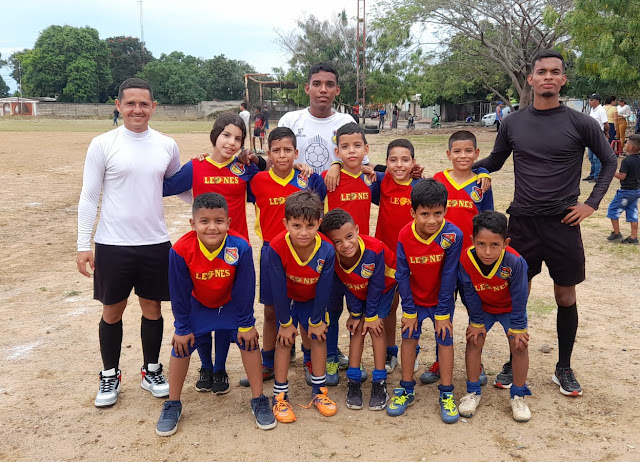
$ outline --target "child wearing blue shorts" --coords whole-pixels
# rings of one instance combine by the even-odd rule
[[[612,221],[613,231],[607,239],[610,241],[619,242],[626,244],[638,245],[638,210],[637,206],[640,195],[640,148],[640,135],[634,134],[629,137],[624,148],[627,156],[622,161],[619,171],[615,173],[615,177],[620,180],[621,184],[608,208],[607,217]],[[630,223],[631,227],[631,235],[624,240],[620,231],[619,218],[624,210],[626,214],[626,221]]]

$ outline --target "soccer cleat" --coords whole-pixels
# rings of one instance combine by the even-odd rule
[[[229,378],[226,371],[217,371],[212,373],[213,375],[211,388],[211,392],[217,395],[227,394],[230,391]]]
[[[310,407],[312,403],[319,411],[323,416],[334,416],[337,412],[337,406],[335,402],[331,400],[328,396],[328,390],[325,386],[320,388],[320,393],[315,396],[309,406]]]
[[[178,423],[181,415],[182,405],[180,401],[165,401],[156,427],[156,435],[165,437],[173,435],[177,431]]]
[[[386,381],[382,380],[383,381],[373,382],[372,386],[371,397],[369,403],[369,410],[377,411],[385,409],[389,398],[386,387]]]
[[[362,383],[350,380],[348,382],[348,387],[346,397],[346,405],[348,409],[358,410],[362,409],[363,405],[362,392],[361,388],[361,384]]]
[[[154,364],[149,363],[146,370],[143,366],[141,369],[142,380],[141,381],[141,388],[151,393],[154,397],[159,398],[167,397],[169,394],[169,385],[162,373],[162,364],[158,363]]]
[[[527,403],[526,402],[524,397],[514,396],[511,400],[510,404],[512,409],[514,421],[515,420],[518,422],[525,422],[529,421],[531,417],[531,413]]]
[[[609,236],[607,238],[608,241],[623,241],[623,235],[620,233],[611,232]]]
[[[279,422],[284,423],[291,423],[297,420],[292,407],[288,400],[287,400],[284,392],[280,392],[274,399],[275,404],[273,406],[272,410],[275,417]]]
[[[361,362],[360,368],[361,376],[361,383],[362,383],[366,382],[368,378],[368,374]]]
[[[457,422],[459,418],[459,413],[455,403],[454,397],[453,393],[449,392],[442,392],[439,399],[441,414],[441,418],[444,423],[451,424]]]
[[[395,388],[387,406],[387,414],[390,416],[398,416],[403,415],[407,408],[412,405],[415,401],[415,393],[408,394],[404,388],[399,387]]]
[[[640,243],[638,238],[631,238],[630,236],[620,241],[620,243],[625,244],[639,245]]]
[[[340,369],[345,370],[348,368],[349,361],[347,356],[339,349],[338,348],[337,354],[339,366]]]
[[[504,389],[508,389],[512,386],[513,378],[512,366],[510,361],[503,365],[501,372],[497,374],[494,380],[494,386],[498,388]]]
[[[94,403],[96,407],[106,407],[114,405],[117,401],[121,385],[121,371],[114,368],[108,370],[99,372],[100,380],[99,390]]]
[[[420,377],[420,381],[424,384],[431,384],[437,382],[440,378],[440,371],[439,364],[437,361],[432,364],[430,368],[425,371]]]
[[[553,382],[560,387],[560,391],[563,395],[570,396],[582,396],[582,389],[580,385],[576,379],[574,374],[571,368],[565,368],[557,367],[554,375],[552,378]]]
[[[277,424],[277,422],[270,405],[269,400],[266,396],[262,395],[260,397],[251,399],[251,406],[252,412],[255,418],[255,422],[257,427],[262,430],[268,430],[274,428]]]
[[[199,371],[200,375],[198,380],[195,385],[196,390],[200,392],[207,392],[211,391],[211,389],[213,378],[213,370],[211,369],[200,368]]]
[[[308,361],[304,363],[305,377],[306,382],[309,386],[313,386],[312,379],[312,365],[311,361]]]
[[[263,381],[273,380],[275,376],[273,368],[263,366]],[[239,385],[244,387],[248,387],[250,386],[249,381],[247,377],[242,377],[239,382]]]
[[[474,393],[469,393],[462,398],[458,407],[458,411],[461,416],[466,417],[471,417],[474,415],[477,408],[481,400],[481,395]]]
[[[487,384],[488,380],[485,370],[483,365],[481,363],[481,369],[479,377],[480,385],[483,386]]]
[[[391,354],[386,354],[385,368],[388,374],[394,371],[398,364],[398,357]]]
[[[327,361],[326,366],[326,386],[337,386],[340,380],[338,372],[339,367],[339,363],[332,359]]]

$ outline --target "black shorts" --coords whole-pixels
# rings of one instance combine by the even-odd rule
[[[124,246],[95,244],[94,298],[106,305],[112,305],[128,298],[132,288],[135,288],[135,294],[146,299],[158,301],[170,301],[168,279],[168,259],[171,242],[166,242],[160,244],[137,246]]]
[[[565,214],[549,216],[510,216],[508,230],[511,241],[510,245],[525,258],[528,266],[528,280],[541,272],[542,262],[546,263],[551,277],[556,285],[568,287],[576,285],[585,280],[585,259],[580,227],[567,225],[561,222]]]

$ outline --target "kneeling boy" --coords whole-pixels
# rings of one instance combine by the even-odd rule
[[[531,414],[524,397],[531,394],[526,384],[529,361],[528,351],[527,314],[526,307],[528,296],[527,264],[524,259],[508,245],[510,240],[507,236],[507,219],[503,214],[493,211],[484,211],[473,218],[473,245],[463,252],[459,269],[459,279],[464,295],[463,300],[468,310],[470,322],[466,332],[467,345],[465,355],[467,375],[467,395],[460,400],[459,411],[461,415],[467,417],[473,416],[481,398],[481,389],[479,377],[482,350],[487,333],[495,322],[499,322],[507,335],[512,356],[513,384],[510,388],[511,404],[514,419],[520,423],[530,420]]]
[[[253,309],[255,290],[255,273],[250,244],[239,234],[229,230],[228,206],[223,196],[215,193],[204,193],[195,198],[192,208],[191,231],[176,242],[169,253],[169,285],[174,319],[175,333],[172,340],[173,349],[170,361],[169,379],[170,385],[169,400],[165,402],[155,432],[160,436],[169,436],[175,433],[182,409],[180,398],[192,353],[202,342],[210,341],[211,331],[228,330],[239,346],[246,373],[250,380],[252,396],[251,407],[258,428],[265,430],[275,427],[276,421],[267,398],[262,393],[262,375],[261,358]]]

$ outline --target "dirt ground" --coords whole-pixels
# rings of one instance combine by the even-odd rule
[[[138,386],[142,358],[139,337],[140,310],[133,296],[124,318],[125,329],[121,363],[124,384],[116,406],[100,410],[93,406],[101,364],[97,337],[101,308],[92,298],[92,282],[78,273],[75,265],[78,198],[86,149],[92,137],[110,128],[107,121],[89,121],[76,130],[66,122],[60,132],[54,125],[0,124],[0,244],[0,319],[4,326],[0,342],[0,460],[109,460],[334,461],[544,460],[617,461],[640,461],[638,380],[640,375],[638,307],[639,249],[606,242],[610,228],[605,209],[619,183],[615,179],[601,207],[583,226],[588,278],[578,289],[580,325],[572,363],[585,392],[581,398],[565,398],[551,381],[557,353],[552,283],[546,271],[535,279],[529,307],[531,341],[529,383],[534,395],[527,398],[533,415],[530,423],[518,424],[512,420],[508,392],[490,385],[508,355],[505,339],[497,330],[489,336],[483,359],[489,378],[477,415],[449,427],[439,420],[436,386],[416,386],[417,401],[402,418],[389,418],[385,412],[351,411],[344,404],[346,388],[344,375],[340,386],[329,391],[340,407],[337,416],[325,419],[314,410],[297,409],[298,422],[265,432],[254,427],[249,404],[249,391],[236,385],[243,373],[238,350],[232,346],[227,368],[233,384],[230,393],[221,397],[194,391],[198,365],[194,358],[183,396],[184,409],[178,432],[170,438],[156,437],[154,429],[162,404]],[[434,130],[430,135],[411,133],[420,161],[430,175],[446,167],[445,144],[449,130]],[[209,148],[208,133],[195,121],[191,132],[187,123],[174,131],[169,123],[161,128],[176,138],[184,160]],[[465,393],[464,348],[465,309],[459,304],[455,324],[455,355],[454,383],[458,400]],[[173,242],[188,230],[189,207],[175,197],[165,200],[166,219]],[[512,197],[513,181],[511,163],[492,176],[497,209],[504,211]],[[290,376],[292,402],[307,404],[309,397],[299,354]],[[164,305],[165,331],[161,360],[168,365],[173,317],[168,303]],[[373,160],[383,161],[386,143],[396,136],[387,134],[370,136]],[[423,335],[419,375],[433,359],[433,336]],[[483,156],[489,154],[495,134],[485,129],[477,129]],[[389,388],[396,386],[400,378],[399,369],[389,376]],[[364,365],[372,370],[371,351],[366,349]],[[342,326],[340,344],[346,352],[348,339]],[[369,381],[363,387],[365,400],[370,396]],[[256,316],[261,326],[261,307],[256,303]],[[541,353],[543,344],[550,346],[551,353]],[[584,197],[592,186],[583,182]],[[266,383],[265,393],[271,395],[271,383]],[[623,223],[623,233],[628,234],[628,224]],[[253,235],[254,252],[259,240]]]

